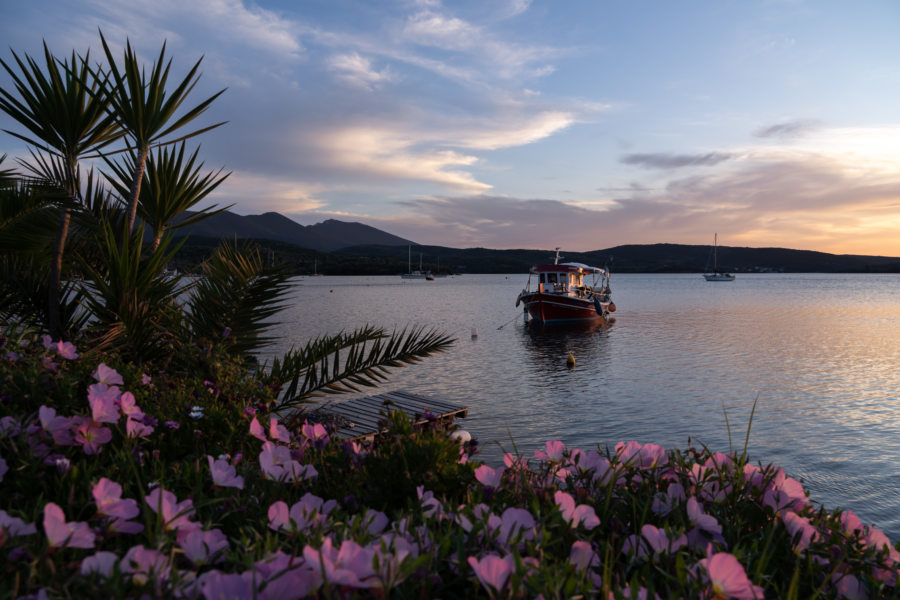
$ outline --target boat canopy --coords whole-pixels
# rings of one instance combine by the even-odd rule
[[[591,266],[580,263],[562,263],[558,264],[543,264],[532,267],[531,273],[554,272],[566,272],[586,274],[587,273],[597,273],[605,275],[609,273],[605,269]]]

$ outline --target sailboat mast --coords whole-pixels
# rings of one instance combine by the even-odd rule
[[[717,260],[717,233],[715,233],[714,236],[714,272],[718,273]]]

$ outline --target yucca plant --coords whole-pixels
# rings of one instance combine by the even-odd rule
[[[55,170],[55,185],[64,190],[70,202],[61,212],[49,270],[47,286],[47,327],[52,336],[59,337],[62,328],[60,316],[60,283],[63,267],[63,259],[72,213],[71,203],[78,201],[78,160],[121,138],[121,132],[107,109],[106,95],[99,92],[105,85],[104,74],[90,70],[88,54],[81,58],[72,53],[69,61],[58,61],[44,43],[44,65],[26,54],[22,59],[13,51],[13,58],[18,70],[0,58],[0,63],[12,79],[16,93],[0,87],[0,108],[14,119],[28,133],[6,132],[57,158],[61,167]]]
[[[164,266],[178,248],[168,249],[172,238],[164,237],[158,253],[143,253],[143,225],[139,226],[134,233],[118,236],[111,223],[103,222],[96,239],[103,262],[96,266],[84,261],[82,265],[90,291],[86,298],[86,304],[92,316],[92,323],[89,329],[92,349],[101,352],[115,351],[128,360],[141,364],[147,362],[162,361],[171,356],[173,347],[178,346],[181,312],[176,302],[185,287],[178,279],[167,277],[162,273]]]
[[[152,146],[176,143],[220,126],[224,121],[180,135],[175,133],[203,113],[224,90],[218,92],[177,117],[176,115],[199,79],[198,71],[202,58],[198,60],[174,90],[166,90],[172,59],[166,60],[164,43],[157,59],[147,74],[128,40],[120,69],[101,31],[101,41],[107,58],[111,76],[108,94],[104,96],[109,101],[109,114],[125,134],[134,156],[130,190],[126,198],[128,230],[133,230],[137,214],[145,167]]]
[[[185,155],[185,145],[183,141],[176,150],[166,146],[157,148],[155,153],[151,152],[148,156],[141,186],[138,207],[138,216],[151,228],[153,239],[150,251],[156,251],[166,230],[190,226],[204,219],[225,211],[231,206],[218,208],[214,205],[203,209],[187,217],[180,217],[210,194],[229,176],[230,172],[223,173],[223,169],[202,173],[204,162],[197,163],[198,149],[188,156]],[[132,152],[125,161],[118,163],[106,159],[111,172],[107,178],[122,198],[127,198],[130,192],[131,180],[136,169],[137,156]]]

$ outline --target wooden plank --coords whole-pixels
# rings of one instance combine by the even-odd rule
[[[389,412],[400,410],[415,424],[421,424],[429,421],[423,416],[428,412],[440,423],[447,427],[456,417],[466,418],[469,407],[463,407],[439,400],[418,396],[404,392],[396,391],[377,395],[354,399],[343,402],[330,404],[316,411],[326,416],[339,417],[338,422],[345,421],[345,424],[336,428],[334,432],[341,439],[370,441],[387,430],[381,424]]]

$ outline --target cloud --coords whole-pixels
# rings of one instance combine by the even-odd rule
[[[627,164],[650,168],[665,169],[674,169],[693,166],[711,166],[732,159],[733,155],[729,153],[712,152],[707,154],[685,155],[662,153],[640,153],[623,156],[619,162]]]
[[[336,73],[338,78],[351,86],[370,91],[384,83],[393,81],[398,78],[387,68],[380,71],[373,68],[371,60],[361,56],[355,52],[334,56],[330,59],[329,64]]]
[[[790,139],[800,137],[821,128],[821,122],[814,120],[796,120],[763,127],[757,130],[754,135],[760,138],[767,138]]]
[[[332,129],[316,141],[318,147],[327,154],[323,157],[330,165],[360,174],[389,179],[428,181],[452,188],[469,192],[479,192],[490,189],[491,185],[476,181],[472,175],[457,168],[471,165],[478,161],[477,157],[461,154],[455,151],[432,148],[417,151],[416,146],[420,141],[398,130],[369,125]]]

